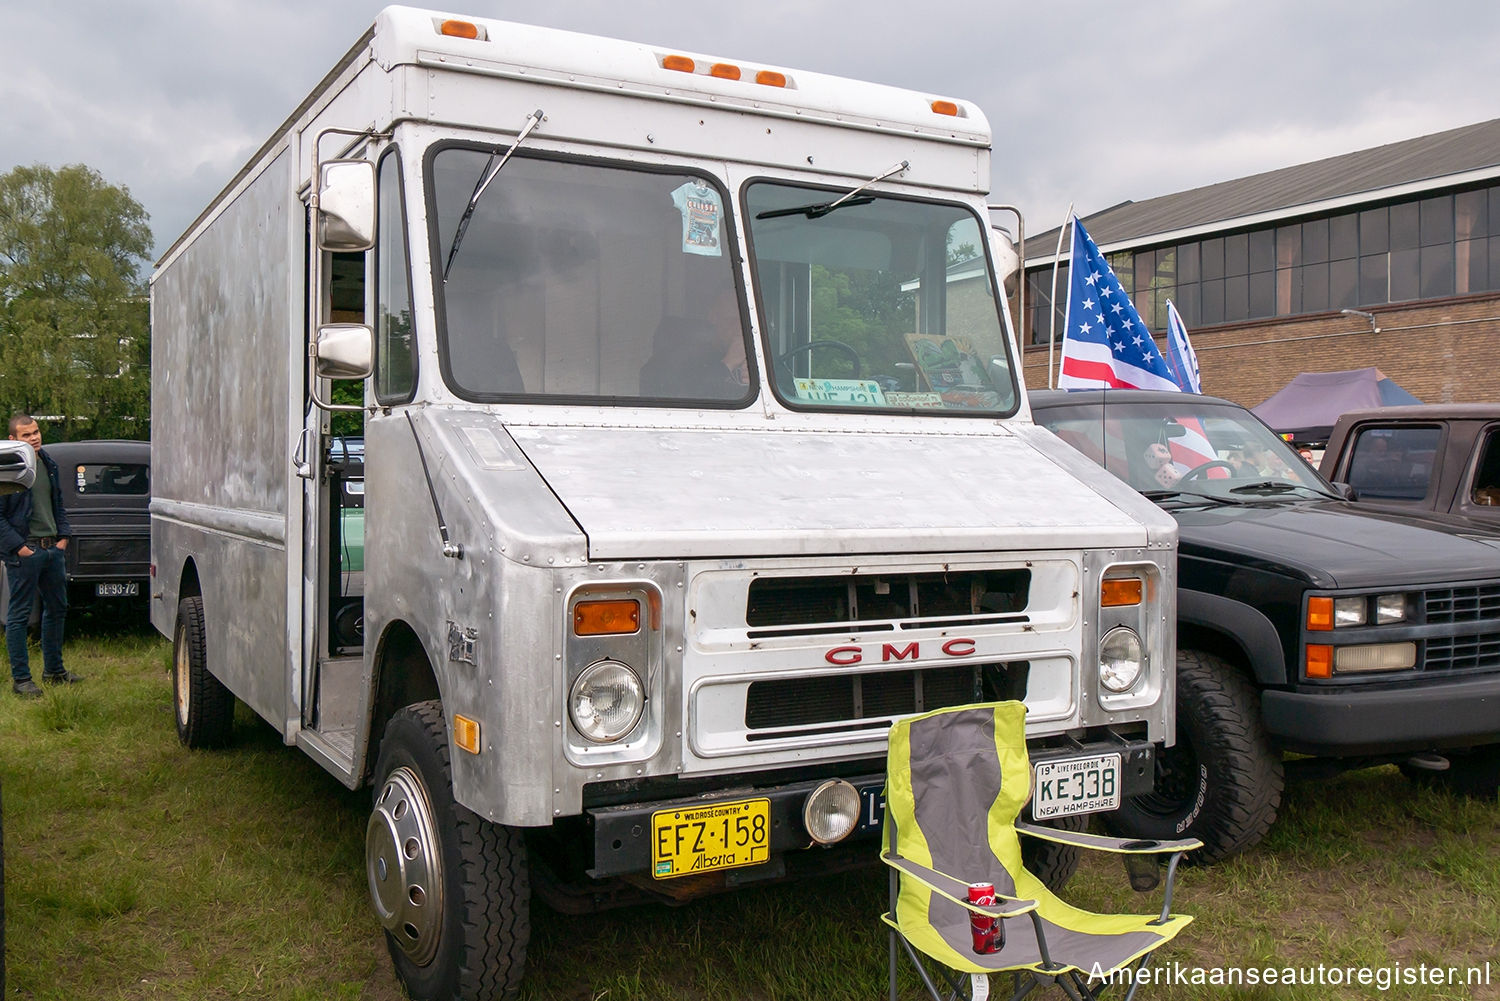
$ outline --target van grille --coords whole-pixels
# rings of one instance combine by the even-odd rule
[[[1030,569],[1014,569],[905,574],[864,574],[812,577],[761,578],[749,585],[746,616],[751,638],[780,635],[807,635],[861,623],[875,629],[932,627],[944,619],[967,623],[982,622],[1025,621],[1031,580]]]
[[[987,700],[1024,697],[1029,663],[1019,662],[1012,664],[966,664],[919,670],[889,671],[758,681],[749,684],[745,714],[746,728],[752,731],[777,730],[775,734],[750,734],[752,740],[792,736],[829,723],[846,724],[839,729],[858,728],[860,721],[872,721],[869,725],[886,725],[895,717]]]

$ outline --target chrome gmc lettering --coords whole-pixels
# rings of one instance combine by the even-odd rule
[[[825,662],[837,666],[848,666],[861,663],[865,660],[864,647],[850,645],[832,648],[825,653]],[[914,641],[902,647],[887,642],[881,646],[879,658],[880,662],[919,660],[921,655],[919,642]],[[940,650],[941,654],[952,657],[963,657],[973,655],[976,650],[976,641],[970,638],[955,638],[942,643]]]

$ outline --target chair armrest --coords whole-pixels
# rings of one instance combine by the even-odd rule
[[[1166,841],[1139,839],[1125,839],[1064,830],[1032,824],[1018,819],[1013,824],[1018,833],[1044,840],[1100,851],[1124,854],[1158,854],[1190,851],[1202,847],[1201,841],[1192,838]]]
[[[939,895],[974,913],[998,918],[1017,917],[1034,911],[1038,906],[1038,901],[1012,897],[995,893],[995,906],[981,906],[967,900],[968,883],[890,852],[882,852],[881,859],[885,864],[923,884]]]

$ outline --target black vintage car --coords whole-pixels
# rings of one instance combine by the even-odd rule
[[[1179,523],[1177,743],[1158,755],[1156,791],[1131,799],[1109,819],[1123,833],[1139,837],[1199,837],[1202,862],[1229,856],[1259,841],[1276,816],[1284,777],[1283,750],[1308,755],[1298,766],[1328,770],[1394,762],[1413,778],[1493,800],[1500,785],[1500,531],[1416,510],[1397,511],[1349,501],[1246,409],[1227,401],[1188,394],[1123,391],[1041,392],[1029,394],[1035,420],[1171,513]]]
[[[150,550],[150,443],[141,441],[96,440],[43,445],[43,449],[58,464],[63,500],[73,532],[66,551],[70,606],[101,608],[131,615],[138,608],[144,616],[148,593]]]

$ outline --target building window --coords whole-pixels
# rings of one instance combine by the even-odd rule
[[[1216,235],[1202,240],[1114,253],[1108,259],[1150,330],[1165,334],[1167,299],[1174,301],[1188,328],[1259,319],[1500,290],[1500,183],[1475,189],[1419,198],[1276,226]],[[1028,273],[1029,343],[1046,343],[1050,312],[1051,269],[1043,267]],[[1058,296],[1065,299],[1066,263],[1058,274]],[[1065,302],[1058,301],[1056,332],[1060,338]]]

